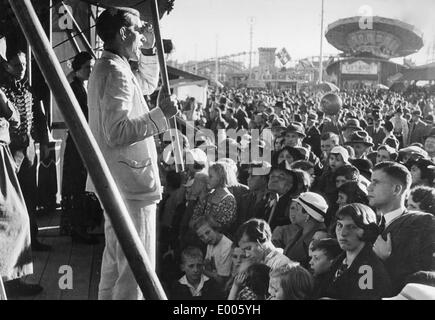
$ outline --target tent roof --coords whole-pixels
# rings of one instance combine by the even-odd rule
[[[412,68],[404,71],[404,74],[400,81],[410,81],[427,80],[425,81],[435,80],[435,63],[431,63],[431,64],[424,65]]]

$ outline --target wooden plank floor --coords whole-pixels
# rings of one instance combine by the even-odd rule
[[[48,252],[33,252],[33,262],[34,273],[24,278],[25,283],[38,283],[45,289],[39,295],[28,298],[18,298],[22,300],[96,300],[98,293],[98,285],[100,277],[100,271],[102,254],[104,247],[104,236],[98,236],[99,244],[95,245],[73,244],[69,236],[61,236],[59,233],[60,215],[60,211],[56,211],[48,214],[41,214],[37,216],[39,231],[39,238],[41,242],[52,246],[52,251]],[[59,274],[59,268],[64,265],[71,266],[72,270],[73,286],[71,290],[61,290],[59,286],[59,281],[63,274]]]

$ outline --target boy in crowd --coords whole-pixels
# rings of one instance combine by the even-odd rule
[[[232,241],[218,231],[216,222],[212,218],[205,216],[197,220],[194,225],[194,229],[201,240],[203,242],[207,245],[204,274],[209,277],[217,281],[218,283],[223,285],[228,279],[231,274],[232,260],[231,261]]]
[[[204,267],[204,262],[203,255],[200,249],[196,247],[188,247],[181,252],[181,269],[184,273],[184,275],[172,285],[169,297],[174,300],[208,300],[221,299],[222,297],[220,293],[219,287],[216,282],[208,277],[203,273]]]

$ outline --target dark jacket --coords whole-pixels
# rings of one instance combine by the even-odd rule
[[[284,249],[284,253],[290,260],[298,262],[305,268],[309,269],[309,261],[310,259],[308,253],[309,246],[314,234],[318,231],[326,229],[325,223],[316,222],[311,226],[311,230],[304,234],[302,229],[300,230],[300,234],[290,243]]]
[[[412,121],[409,125],[409,132],[407,144],[409,145],[413,143],[419,143],[424,144],[426,136],[429,134],[428,129],[428,125],[424,122],[420,120],[418,122],[414,124]]]
[[[435,218],[433,215],[419,212],[406,212],[395,220],[386,228],[382,234],[383,238],[386,239],[389,232],[391,234],[392,248],[392,255],[384,262],[392,281],[394,294],[398,294],[404,286],[406,277],[418,271],[431,271],[435,270],[435,260],[434,256],[435,248]]]
[[[273,214],[272,218],[269,224],[273,232],[275,227],[289,224],[289,220],[288,216],[287,211],[288,206],[291,200],[296,197],[292,192],[292,189],[288,192],[280,197],[277,203],[274,207],[275,209],[267,207],[267,200],[264,200],[262,203],[260,202],[255,210],[255,217],[260,219],[264,219],[265,221],[269,221],[271,214]]]
[[[303,142],[306,144],[310,145],[312,151],[316,156],[320,158],[322,154],[321,149],[321,136],[320,132],[317,128],[316,126],[312,126],[306,133],[306,137]]]
[[[328,279],[321,285],[325,286],[319,290],[320,297],[327,297],[342,300],[379,300],[384,297],[388,297],[392,296],[391,283],[389,276],[382,261],[376,255],[373,251],[371,245],[366,244],[353,262],[351,266],[342,273],[338,278],[334,279],[337,270],[341,267],[342,263],[346,256],[346,253],[341,254],[332,265],[331,270],[326,277]],[[372,287],[365,288],[364,285],[370,285],[370,276],[372,279]],[[370,269],[370,272],[365,271]]]
[[[213,300],[224,299],[223,291],[218,285],[215,280],[209,278],[205,283],[202,289],[202,295],[199,297],[193,297],[189,289],[186,285],[181,284],[178,280],[174,282],[171,288],[169,296],[170,300]]]
[[[377,150],[377,149],[383,142],[383,141],[386,137],[384,130],[380,126],[377,132],[375,132],[375,127],[372,125],[367,127],[366,131],[373,140],[374,145],[374,149]]]

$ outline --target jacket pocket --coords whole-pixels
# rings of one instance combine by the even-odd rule
[[[116,178],[115,179],[122,190],[129,193],[149,193],[154,192],[157,188],[155,174],[153,168],[151,159],[149,158],[139,161],[129,159],[121,155],[114,164],[114,168]]]

